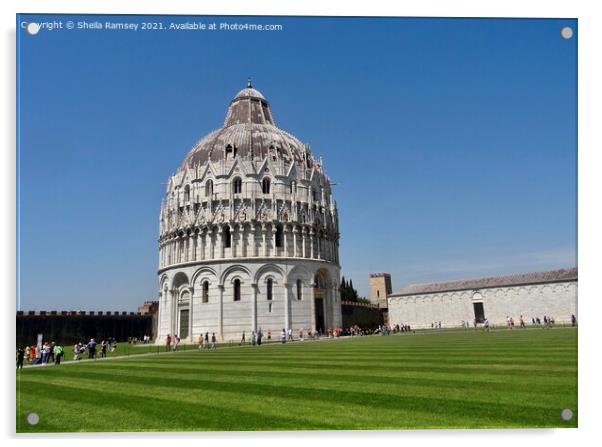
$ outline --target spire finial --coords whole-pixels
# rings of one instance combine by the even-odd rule
[[[247,84],[247,88],[252,88],[252,81],[251,77],[248,77]]]

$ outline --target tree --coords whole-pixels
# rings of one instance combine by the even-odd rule
[[[356,302],[360,300],[358,293],[353,286],[352,280],[346,281],[344,277],[343,277],[341,282],[340,291],[342,301],[351,301]]]

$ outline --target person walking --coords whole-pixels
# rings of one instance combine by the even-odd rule
[[[262,339],[263,335],[260,327],[257,333],[257,345],[260,346],[261,344]]]
[[[169,352],[171,348],[171,342],[172,342],[170,334],[167,334],[165,344],[166,342],[166,352]]]
[[[88,351],[88,358],[91,359],[96,359],[96,346],[97,344],[93,338],[91,338],[87,345]]]
[[[286,330],[283,328],[281,332],[281,341],[283,344],[286,343]]]
[[[54,350],[55,346],[55,342],[51,342],[49,345],[49,352],[47,360],[48,364],[50,362],[55,362],[55,355]]]
[[[215,333],[212,333],[211,340],[211,351],[216,350],[216,338]]]
[[[255,346],[256,344],[256,332],[254,331],[252,331],[252,346]]]
[[[106,340],[102,340],[101,345],[101,358],[106,358],[107,354],[108,341]]]
[[[209,335],[207,331],[204,336],[204,343],[206,348],[209,349]]]
[[[271,334],[272,336],[271,330],[268,330],[267,337],[268,341],[272,340],[271,339]]]
[[[40,363],[43,365],[46,364],[48,353],[48,347],[47,343],[43,343],[41,350],[41,359]]]
[[[571,317],[571,325],[574,327],[576,324],[576,318],[574,314],[572,314]]]
[[[36,362],[37,356],[37,349],[35,345],[32,345],[30,348],[30,353],[29,358],[30,364],[34,364]]]
[[[63,356],[63,349],[62,345],[58,344],[55,344],[54,349],[55,365],[60,365],[62,354]]]
[[[245,331],[242,332],[242,337],[240,342],[239,345],[240,346],[241,344],[245,344]]]
[[[17,350],[17,355],[16,368],[18,369],[22,369],[23,367],[24,360],[25,356],[25,349],[23,346],[19,346]]]

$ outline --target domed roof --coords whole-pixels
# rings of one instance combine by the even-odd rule
[[[243,89],[236,95],[234,99],[249,97],[252,97],[261,99],[265,100],[265,97],[257,90],[252,87],[249,82],[247,87]]]
[[[276,127],[269,104],[263,95],[251,85],[250,79],[247,87],[240,91],[232,100],[229,105],[223,127],[216,129],[199,140],[188,153],[181,166],[182,169],[211,161],[217,162],[230,156],[250,160],[262,160],[269,156],[273,161],[280,160],[311,166],[313,162],[309,149],[293,135]]]

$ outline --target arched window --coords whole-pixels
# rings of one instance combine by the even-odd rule
[[[377,298],[381,297],[380,296],[380,292],[381,291],[377,290]]]
[[[319,200],[319,196],[317,188],[312,188],[312,197],[313,201],[317,201]]]
[[[234,299],[234,301],[240,301],[241,299],[241,282],[239,279],[235,279],[233,283],[234,291],[234,295],[233,293]]]
[[[297,300],[302,300],[302,281],[299,279],[298,278],[296,282],[297,292]]]
[[[204,303],[208,303],[209,299],[209,283],[208,281],[204,281],[202,285],[202,302]]]
[[[262,192],[265,194],[269,194],[270,192],[270,179],[266,177],[266,178],[263,179],[262,184]]]
[[[236,156],[236,148],[234,147],[230,144],[228,144],[225,148],[225,159],[228,160],[233,160]]]
[[[277,225],[276,228],[275,239],[275,243],[276,247],[282,247],[283,245],[283,230],[282,225]]]
[[[190,186],[188,185],[186,185],[184,191],[184,201],[187,202],[190,200]]]
[[[233,193],[236,194],[240,194],[242,191],[242,181],[240,177],[236,177],[233,181]]]
[[[224,247],[226,248],[230,248],[231,246],[231,232],[229,226],[225,226],[223,230],[223,239]]]
[[[213,192],[213,184],[212,180],[207,180],[205,188],[205,193],[206,197],[208,197],[212,196]]]
[[[267,281],[267,300],[271,301],[273,298],[273,281],[270,277]]]

